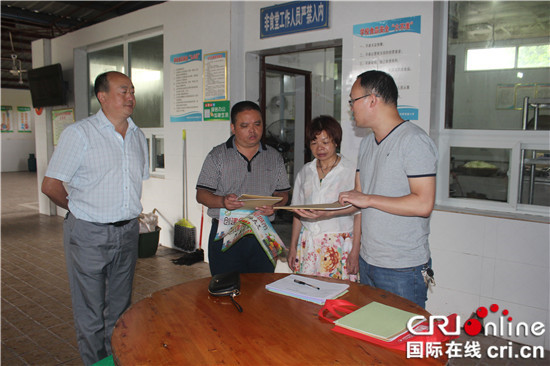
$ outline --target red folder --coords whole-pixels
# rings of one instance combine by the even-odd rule
[[[354,337],[380,346],[403,351],[407,351],[407,342],[414,342],[430,343],[439,342],[443,344],[446,342],[459,337],[458,335],[447,335],[442,332],[439,327],[435,327],[432,335],[415,335],[409,332],[406,332],[395,339],[391,341],[386,341],[344,328],[336,325],[332,330],[342,334]],[[352,303],[345,300],[327,300],[325,304],[318,314],[320,318],[333,324],[335,320],[358,309],[358,307]],[[445,328],[446,333],[456,333],[456,321],[457,313],[447,316],[448,322]],[[429,319],[414,326],[415,331],[426,332],[429,328]]]

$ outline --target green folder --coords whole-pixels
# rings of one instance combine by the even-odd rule
[[[396,338],[407,331],[407,322],[414,316],[418,316],[419,314],[412,313],[376,302],[371,302],[365,306],[335,321],[335,325],[389,342]],[[424,318],[414,322],[413,326],[426,319]]]

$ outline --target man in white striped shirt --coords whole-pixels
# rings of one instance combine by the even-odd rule
[[[42,184],[42,192],[59,206],[69,211],[64,222],[64,247],[72,299],[75,326],[80,353],[85,365],[94,364],[111,354],[110,340],[115,323],[119,317],[131,304],[132,284],[138,253],[139,225],[137,218],[142,210],[141,201],[142,181],[148,178],[148,151],[145,136],[130,118],[135,106],[134,86],[127,76],[118,72],[108,72],[97,76],[94,87],[101,107],[98,113],[68,126],[62,133],[49,165]]]

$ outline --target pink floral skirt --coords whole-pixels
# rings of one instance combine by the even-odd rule
[[[299,261],[299,268],[295,273],[321,276],[354,281],[357,282],[357,275],[348,275],[346,262],[349,254],[352,248],[352,233],[323,233],[315,236],[309,235],[308,231],[303,230],[300,235],[297,247],[297,258]]]

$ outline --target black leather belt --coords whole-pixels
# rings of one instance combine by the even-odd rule
[[[117,227],[125,226],[126,225],[132,221],[132,219],[128,220],[124,220],[110,223],[107,224],[110,225]]]

